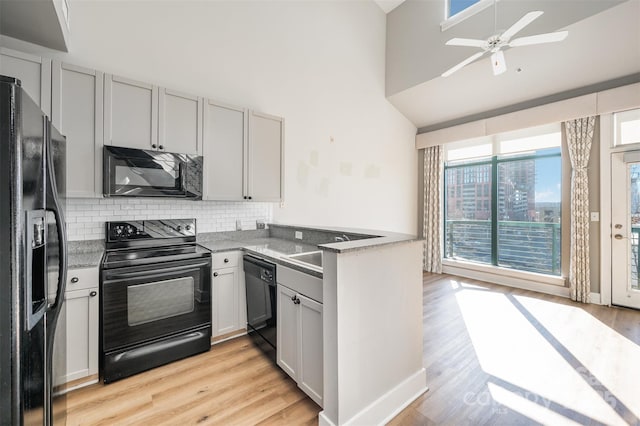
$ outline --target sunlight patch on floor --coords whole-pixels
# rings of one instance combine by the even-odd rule
[[[526,404],[518,399],[537,399],[549,402],[548,416],[556,418],[552,423],[557,424],[557,418],[565,419],[564,423],[571,424],[568,418],[581,419],[580,423],[597,421],[606,424],[627,424],[614,409],[606,395],[589,385],[584,376],[585,372],[578,369],[574,358],[553,345],[554,340],[538,330],[521,310],[525,304],[511,296],[489,291],[477,290],[466,285],[456,293],[456,298],[480,365],[484,372],[490,375],[489,381],[513,395],[507,399],[504,392],[497,391],[499,396],[513,410],[525,410],[522,414],[533,419],[541,417],[540,410],[548,410],[543,404]],[[579,323],[567,323],[561,315],[554,318],[551,310],[548,318],[539,322],[545,324],[549,321],[557,321],[558,325],[575,329],[574,333],[580,334]],[[582,335],[582,345],[594,347],[589,341],[591,335]],[[589,371],[593,371],[590,364],[584,364]],[[570,345],[569,350],[573,351],[576,345]],[[619,375],[623,369],[617,369]],[[554,327],[552,333],[558,328]]]
[[[498,404],[525,415],[531,419],[541,424],[548,425],[571,425],[573,426],[580,425],[582,423],[568,419],[564,416],[549,409],[550,404],[550,400],[534,395],[523,393],[514,392],[492,383],[488,383],[488,389],[493,401],[496,403],[494,409],[499,414],[501,409]]]
[[[580,371],[593,384],[602,384],[613,395],[630,409],[636,417],[640,418],[640,346],[609,327],[593,316],[576,306],[558,304],[523,296],[514,297],[565,347],[586,367]]]

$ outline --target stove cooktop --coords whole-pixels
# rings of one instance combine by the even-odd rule
[[[142,265],[178,260],[191,259],[210,256],[209,250],[195,243],[196,235],[196,219],[168,219],[164,220],[124,221],[106,222],[106,254],[101,265],[105,269]]]

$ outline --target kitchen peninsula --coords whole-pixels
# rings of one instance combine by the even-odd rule
[[[322,411],[319,415],[319,424],[381,424],[387,422],[418,396],[426,390],[426,378],[422,360],[422,277],[421,272],[422,242],[413,236],[379,231],[339,228],[315,228],[274,224],[270,224],[268,229],[207,233],[198,234],[198,243],[212,251],[214,256],[239,250],[277,264],[279,273],[286,269],[301,272],[321,281],[322,323],[322,350],[321,363],[323,372]],[[295,260],[291,255],[322,250],[322,269]],[[91,256],[85,252],[81,255],[72,255],[70,261],[73,265],[77,256],[81,263]]]
[[[319,416],[319,424],[380,424],[388,421],[427,389],[425,372],[422,361],[422,242],[413,236],[386,232],[343,228],[317,228],[272,224],[268,234],[262,232],[263,238],[254,238],[260,231],[246,239],[235,241],[241,233],[214,233],[203,236],[201,244],[214,251],[242,248],[248,253],[260,256],[284,266],[322,277],[323,325],[324,409]],[[322,272],[307,268],[289,258],[293,253],[322,249]],[[345,241],[326,243],[337,239]]]

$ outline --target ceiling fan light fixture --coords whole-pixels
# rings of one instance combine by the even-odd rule
[[[505,59],[503,51],[496,51],[491,56],[491,60],[493,72],[494,75],[499,75],[503,73],[507,70]]]

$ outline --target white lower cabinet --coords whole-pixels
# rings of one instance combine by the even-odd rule
[[[212,304],[212,338],[246,330],[246,302],[244,276],[242,266],[242,252],[236,251],[232,252],[213,253]]]
[[[294,379],[300,388],[319,405],[323,407],[323,305],[279,283],[277,289],[278,316],[277,321],[277,364]]]
[[[65,300],[56,332],[56,348],[54,348],[54,360],[56,375],[54,379],[54,386],[65,385],[69,388],[86,382],[91,383],[97,381],[99,355],[98,351],[99,333],[99,311],[98,268],[88,268],[68,271],[67,290],[65,294]]]

